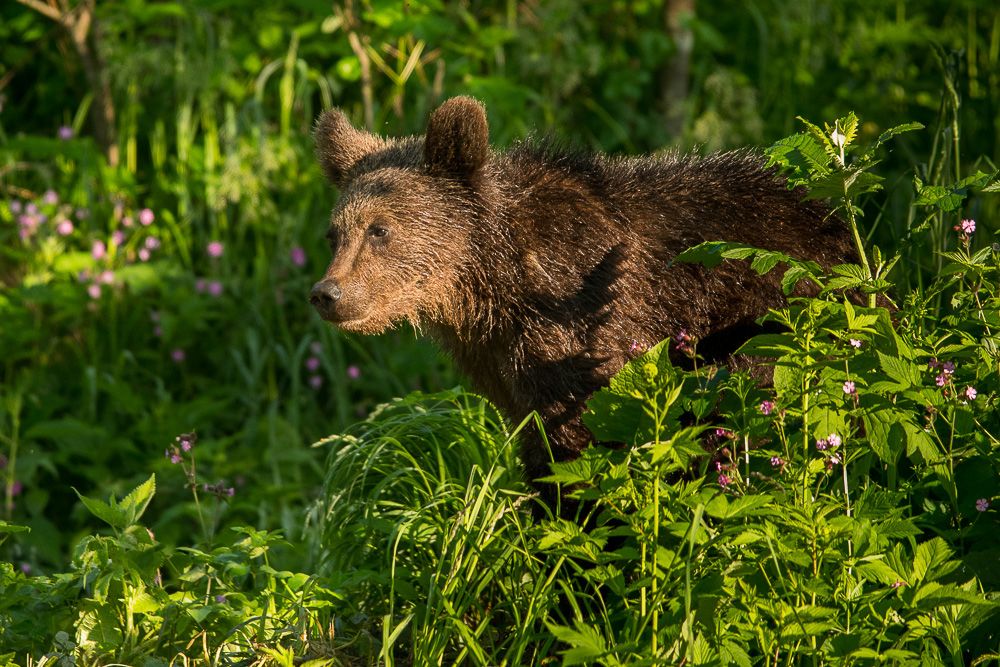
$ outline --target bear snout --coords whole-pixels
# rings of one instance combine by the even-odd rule
[[[326,279],[314,284],[310,295],[309,302],[323,319],[329,320],[333,318],[335,306],[344,293],[335,280]]]

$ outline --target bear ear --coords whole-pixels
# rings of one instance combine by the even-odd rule
[[[424,160],[426,168],[432,175],[447,176],[466,181],[472,180],[489,159],[489,134],[485,108],[480,102],[469,97],[456,97],[446,101],[429,118],[424,147]]]
[[[316,145],[316,154],[325,176],[330,182],[339,187],[343,185],[347,175],[353,165],[363,157],[384,147],[384,140],[367,132],[357,130],[350,122],[345,114],[337,108],[324,112],[317,120],[313,134]]]

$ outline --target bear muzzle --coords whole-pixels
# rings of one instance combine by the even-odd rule
[[[343,295],[343,291],[334,280],[326,279],[314,284],[311,291],[309,301],[323,319],[330,321],[336,321],[339,319],[336,314],[337,305]]]

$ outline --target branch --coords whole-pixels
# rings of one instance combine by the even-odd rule
[[[39,0],[17,0],[18,2],[55,21],[62,22],[62,13],[55,7]]]

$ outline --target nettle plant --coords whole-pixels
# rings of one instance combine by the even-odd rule
[[[871,264],[834,266],[829,276],[816,264],[738,244],[708,242],[679,255],[678,262],[751,261],[760,274],[783,267],[786,294],[802,279],[816,284],[817,297],[792,299],[788,308],[763,318],[783,325],[786,332],[755,337],[741,349],[774,367],[773,386],[762,389],[748,375],[697,364],[697,343],[682,332],[627,365],[590,403],[584,420],[598,439],[632,445],[626,450],[591,449],[577,461],[555,465],[550,481],[567,484],[589,512],[590,532],[558,520],[546,525],[542,545],[592,566],[579,568],[587,594],[575,597],[575,616],[549,628],[569,646],[565,663],[640,664],[800,664],[967,664],[970,658],[995,659],[1000,651],[1000,575],[996,569],[1000,540],[995,503],[1000,497],[1000,375],[1000,246],[971,251],[974,220],[954,220],[957,251],[941,253],[945,263],[933,285],[890,310],[885,276],[902,255],[886,258],[873,248]],[[880,188],[879,177],[869,172],[881,143],[916,124],[890,129],[862,153],[855,144],[859,122],[853,114],[824,129],[807,123],[808,132],[778,142],[767,154],[796,183],[808,184],[813,197],[825,197],[850,226],[863,258],[857,198]],[[917,180],[916,217],[911,236],[959,210],[969,185],[984,186],[997,176],[979,173],[950,186],[926,187]],[[692,372],[672,367],[666,351],[671,344],[686,350],[696,362]],[[935,319],[933,304],[946,301],[952,312]],[[721,443],[712,456],[701,448],[706,438]]]

